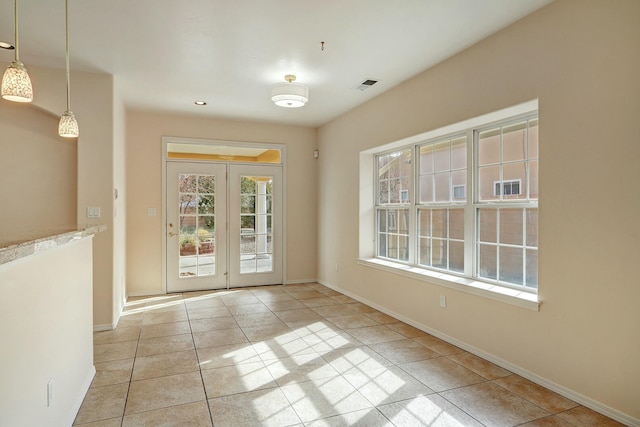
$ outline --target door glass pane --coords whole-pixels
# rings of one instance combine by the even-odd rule
[[[215,213],[215,195],[198,195],[198,214],[202,215],[211,214]]]
[[[240,176],[240,189],[241,193],[240,202],[240,221],[241,225],[240,234],[240,274],[247,274],[267,272],[272,272],[274,267],[273,258],[273,245],[272,210],[273,178],[268,176]]]
[[[215,175],[180,174],[178,178],[179,222],[179,238],[178,242],[179,248],[179,277],[209,276],[215,274]]]

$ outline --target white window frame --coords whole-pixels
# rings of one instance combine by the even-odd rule
[[[516,179],[514,180],[501,180],[503,181],[498,180],[493,182],[493,195],[497,197],[498,196],[511,195],[509,196],[516,195],[522,195],[522,179]],[[511,189],[516,182],[518,185],[518,193],[513,193],[505,194],[504,190],[505,188],[505,184],[509,184]],[[498,188],[500,188],[500,193],[495,190]]]
[[[505,125],[509,122],[523,119],[538,114],[538,101],[534,100],[526,103],[408,138],[361,152],[360,157],[360,227],[359,264],[423,280],[431,283],[538,311],[540,304],[537,293],[523,287],[493,282],[477,278],[476,271],[477,261],[475,252],[476,238],[476,212],[479,205],[474,184],[477,180],[477,166],[475,160],[475,151],[474,130],[496,124]],[[411,240],[411,251],[408,263],[401,263],[390,260],[376,258],[376,215],[370,214],[377,212],[377,168],[372,160],[378,155],[417,146],[435,138],[441,138],[467,131],[467,181],[465,189],[467,200],[463,204],[465,208],[465,242],[472,242],[465,245],[465,275],[459,275],[446,271],[418,267],[415,259],[417,252],[417,207],[414,199],[410,204]],[[412,195],[416,200],[417,179],[414,172]],[[520,192],[524,191],[520,182]],[[508,201],[519,204],[517,200]],[[414,156],[418,153],[414,149]],[[467,191],[469,187],[474,191]]]

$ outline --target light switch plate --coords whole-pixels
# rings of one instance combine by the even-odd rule
[[[87,207],[87,217],[90,218],[100,218],[101,214],[100,213],[100,207]]]

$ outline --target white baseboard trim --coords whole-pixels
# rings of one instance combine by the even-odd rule
[[[95,366],[91,364],[91,368],[80,389],[74,401],[66,420],[65,426],[71,427],[75,420],[83,402],[86,395],[95,376],[96,372]]]
[[[297,279],[295,280],[288,280],[283,283],[287,285],[292,284],[299,284],[314,283],[318,280],[314,279]]]
[[[93,332],[98,332],[107,331],[115,329],[117,325],[117,321],[111,324],[94,325],[93,328]]]
[[[640,420],[621,412],[590,398],[547,379],[527,370],[454,338],[440,332],[368,300],[325,281],[318,280],[317,282],[329,288],[344,294],[356,300],[372,307],[382,312],[414,327],[439,338],[462,349],[478,356],[559,394],[580,404],[626,425],[632,427],[640,427]]]
[[[132,297],[151,296],[164,295],[168,294],[164,291],[160,291],[162,292],[139,292],[127,293],[126,297],[124,298]],[[126,298],[125,301],[126,303]]]

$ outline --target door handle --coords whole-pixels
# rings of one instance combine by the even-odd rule
[[[177,235],[177,234],[178,233],[170,232],[168,233],[170,237],[173,237]]]

